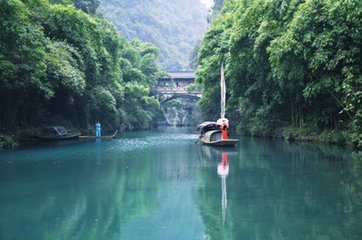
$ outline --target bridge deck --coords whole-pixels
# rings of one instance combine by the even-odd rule
[[[175,82],[177,86],[163,86],[159,85],[159,86],[155,88],[156,95],[159,96],[163,96],[167,98],[162,101],[164,101],[168,99],[172,99],[178,97],[187,97],[187,96],[200,98],[202,95],[203,91],[187,91],[187,87],[188,85],[193,83],[195,79],[195,73],[192,71],[175,71],[171,72],[167,72],[169,76],[164,76],[160,78],[159,78],[158,82],[163,84],[168,82],[170,83]]]

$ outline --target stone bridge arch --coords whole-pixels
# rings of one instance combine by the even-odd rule
[[[202,90],[187,91],[187,87],[195,81],[195,73],[191,71],[173,71],[164,76],[159,78],[158,83],[154,90],[153,90],[156,96],[160,101],[162,110],[166,121],[169,125],[184,125],[183,119],[187,118],[187,116],[191,117],[197,101],[202,97]],[[179,99],[183,99],[183,107],[182,111],[177,112],[173,114],[165,108],[166,103],[175,99]],[[193,100],[190,105],[190,100]],[[183,115],[185,117],[179,117]],[[179,120],[174,120],[177,118]]]
[[[179,93],[181,94],[176,94],[170,95],[160,101],[161,104],[165,103],[172,100],[179,98],[182,98],[193,99],[197,101],[198,100],[201,98],[201,94],[195,92],[191,92],[189,93],[184,93],[186,94]]]

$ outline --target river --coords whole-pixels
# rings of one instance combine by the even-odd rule
[[[356,154],[346,149],[309,143],[289,143],[277,140],[242,137],[236,148],[213,148],[194,143],[198,136],[194,129],[165,128],[153,131],[120,133],[117,139],[109,140],[64,142],[0,151],[0,240],[54,240],[145,239],[149,240],[176,239],[184,240],[201,239],[227,240],[240,239],[284,239],[289,240],[308,239],[362,239],[362,164]]]

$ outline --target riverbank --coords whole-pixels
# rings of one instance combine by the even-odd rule
[[[21,145],[31,144],[36,142],[35,136],[40,136],[43,129],[42,127],[38,127],[26,126],[28,127],[23,127],[16,129],[12,131],[4,131],[0,132],[0,149],[9,149],[18,147]],[[66,129],[70,132],[87,132],[90,130],[86,129],[80,129],[72,127],[66,127]]]
[[[346,130],[335,130],[327,129],[321,130],[309,125],[302,127],[295,127],[287,126],[276,128],[272,130],[268,129],[264,129],[264,131],[252,132],[247,128],[240,129],[236,129],[232,130],[242,135],[249,136],[261,137],[281,139],[288,141],[313,142],[343,147],[358,150],[362,150],[362,133],[348,131]]]
[[[267,137],[285,139],[283,140],[290,141],[314,142],[351,148],[361,150],[362,148],[362,144],[352,140],[351,133],[346,131],[328,130],[324,130],[320,132],[312,127],[303,127],[299,128],[293,127],[283,127],[277,129],[273,132],[266,135],[258,135],[258,137]],[[30,143],[34,142],[33,136],[39,135],[41,128],[28,127],[16,130],[12,132],[4,133],[0,133],[0,148],[7,149],[14,148],[19,146],[24,143]],[[84,129],[71,129],[78,132],[82,132],[91,133],[91,128]],[[357,135],[359,133],[353,133]]]
[[[288,141],[302,141],[315,142],[322,143],[330,145],[334,145],[351,148],[356,149],[362,149],[362,142],[357,142],[359,141],[353,140],[353,135],[358,133],[352,133],[347,131],[337,130],[327,130],[319,131],[312,127],[302,127],[298,128],[294,127],[284,127],[277,130],[275,137],[281,138]]]
[[[14,147],[18,145],[18,143],[15,139],[13,135],[5,135],[1,134],[0,137],[0,149],[4,148],[5,149],[13,148]]]
[[[5,130],[0,131],[0,149],[9,149],[18,147],[22,145],[26,145],[38,143],[37,142],[36,136],[42,135],[44,127],[27,126],[23,127],[10,131],[3,131]],[[59,126],[64,126],[69,133],[76,133],[80,132],[82,136],[83,135],[87,135],[92,136],[96,133],[94,127],[89,125],[84,128],[78,128],[71,125],[64,124],[62,125],[60,124]],[[102,135],[111,135],[115,133],[115,130],[118,130],[118,133],[125,131],[128,131],[123,128],[119,129],[111,129],[108,127],[102,127]],[[140,129],[133,129],[136,130],[142,130]],[[134,130],[129,130],[130,132]]]

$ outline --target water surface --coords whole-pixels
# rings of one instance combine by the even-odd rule
[[[289,143],[273,140],[242,138],[237,148],[213,148],[194,144],[198,136],[193,130],[172,128],[154,131],[123,133],[114,140],[66,142],[0,152],[0,240],[74,239],[78,240],[111,239],[216,239],[359,239],[362,235],[362,177],[361,162],[356,154],[339,148],[313,144]]]

